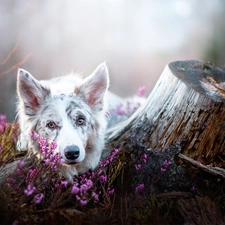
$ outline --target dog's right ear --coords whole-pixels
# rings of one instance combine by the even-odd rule
[[[18,69],[17,82],[17,92],[20,99],[23,103],[25,112],[28,115],[34,115],[38,110],[41,104],[45,98],[50,92],[50,90],[42,86],[39,81],[36,80],[30,73],[25,70],[21,69]]]

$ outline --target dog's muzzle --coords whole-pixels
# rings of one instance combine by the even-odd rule
[[[78,158],[80,154],[80,150],[78,146],[74,145],[70,145],[72,146],[67,146],[64,151],[65,155],[65,157],[69,160],[74,160]]]

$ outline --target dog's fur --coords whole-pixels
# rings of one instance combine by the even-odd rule
[[[41,81],[36,80],[30,73],[22,69],[18,70],[17,90],[19,99],[18,108],[18,114],[21,131],[20,137],[18,143],[18,149],[38,152],[38,147],[29,135],[30,131],[34,131],[41,136],[46,138],[48,142],[56,141],[58,146],[56,151],[59,151],[64,162],[62,171],[69,181],[73,181],[73,176],[96,168],[100,160],[101,153],[104,147],[104,136],[107,124],[106,117],[107,106],[106,105],[106,95],[109,84],[108,69],[104,63],[99,65],[95,71],[87,79],[82,79],[75,75],[71,75],[54,78],[49,80]]]

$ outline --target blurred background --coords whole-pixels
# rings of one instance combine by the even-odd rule
[[[9,121],[15,119],[16,89],[16,76],[18,67],[24,68],[37,78],[42,79],[70,73],[72,71],[81,73],[85,76],[89,75],[100,63],[105,61],[109,68],[111,84],[110,90],[123,97],[134,95],[141,85],[146,85],[148,95],[164,68],[171,61],[191,59],[210,61],[218,65],[225,65],[225,0],[115,0],[42,0],[38,1],[16,0],[0,0],[0,114],[6,114]]]

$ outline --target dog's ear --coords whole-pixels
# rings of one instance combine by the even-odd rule
[[[18,69],[17,82],[17,92],[21,102],[23,102],[24,106],[25,113],[28,115],[34,115],[38,110],[41,104],[45,98],[50,92],[50,90],[44,87],[28,72],[22,69]]]
[[[93,109],[102,110],[104,107],[104,97],[109,85],[109,80],[108,71],[107,67],[105,63],[101,63],[95,70],[91,75],[86,78],[84,82],[79,88],[74,91],[77,95],[82,97]]]

